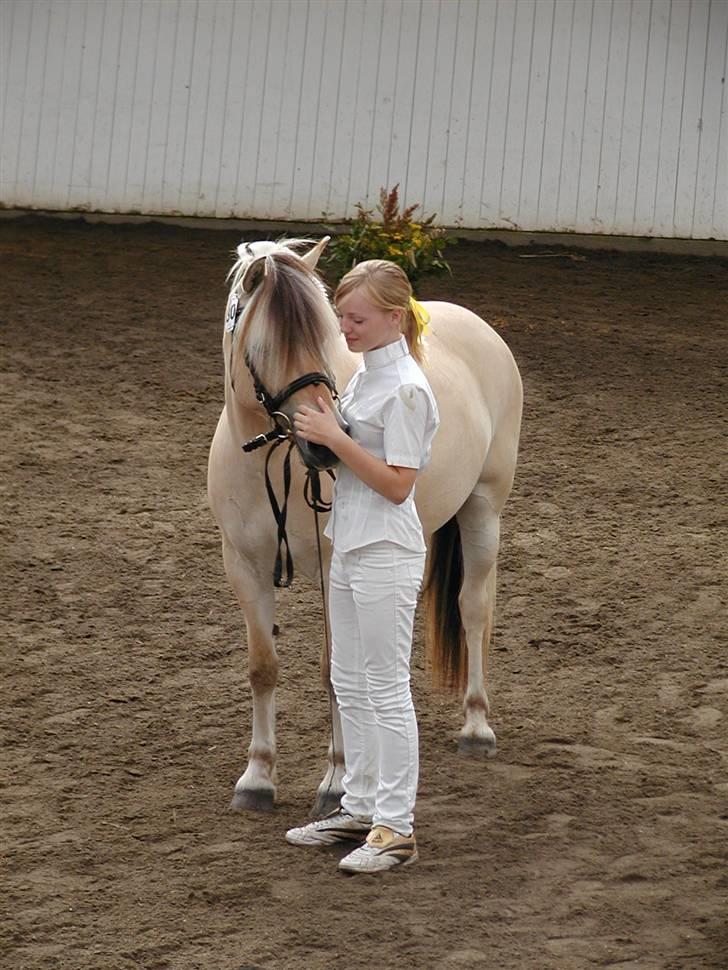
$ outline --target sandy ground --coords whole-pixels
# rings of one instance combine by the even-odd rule
[[[503,526],[498,622],[489,683],[499,754],[489,762],[458,757],[459,703],[429,690],[419,642],[414,674],[422,753],[417,866],[376,879],[337,874],[335,855],[287,846],[283,831],[305,818],[324,766],[327,709],[317,676],[321,621],[315,593],[302,581],[280,596],[279,806],[271,816],[228,812],[233,783],[244,767],[251,711],[241,619],[223,574],[218,539],[205,499],[206,455],[223,396],[220,341],[227,269],[237,233],[27,221],[0,222],[0,295],[2,483],[2,780],[0,966],[89,970],[416,970],[472,968],[691,970],[728,967],[728,659],[723,634],[725,553],[724,397],[728,264],[717,259],[551,251],[555,256],[472,243],[451,249],[452,276],[422,283],[419,295],[467,304],[499,328],[522,367],[526,399],[520,465]]]

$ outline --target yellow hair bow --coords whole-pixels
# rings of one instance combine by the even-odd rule
[[[421,339],[423,335],[431,333],[431,329],[429,325],[431,319],[430,315],[423,305],[416,300],[412,295],[408,301],[416,322],[418,338]]]

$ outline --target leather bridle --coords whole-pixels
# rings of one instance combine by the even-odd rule
[[[293,380],[276,395],[271,395],[261,380],[246,354],[245,362],[253,380],[256,398],[266,411],[273,424],[271,431],[256,436],[243,444],[242,448],[246,453],[255,450],[273,440],[284,440],[292,436],[293,430],[291,420],[280,408],[293,394],[308,386],[325,384],[335,400],[339,399],[334,381],[330,376],[322,372],[311,372]]]
[[[324,372],[310,372],[295,379],[274,395],[269,392],[255,370],[247,354],[245,354],[245,363],[253,381],[256,398],[266,412],[272,423],[271,429],[252,438],[242,444],[242,451],[249,453],[268,444],[272,444],[265,459],[265,485],[271,507],[277,526],[277,539],[278,543],[273,576],[275,588],[288,588],[294,579],[294,567],[286,530],[287,513],[291,482],[291,454],[295,441],[291,419],[280,408],[295,393],[308,386],[326,385],[334,400],[338,400],[338,393],[333,378]],[[322,565],[318,519],[318,513],[331,511],[331,503],[324,501],[321,491],[320,474],[317,469],[307,468],[304,489],[304,499],[315,515],[319,562],[320,570]],[[283,461],[283,499],[279,503],[270,479],[269,466],[273,454],[286,439],[289,446]],[[236,299],[228,312],[232,346],[238,321],[243,309],[238,307]],[[231,346],[229,373],[233,392],[234,387]],[[334,474],[329,468],[326,473],[335,480]],[[285,575],[283,565],[283,552],[285,548]],[[323,591],[323,573],[321,581]]]

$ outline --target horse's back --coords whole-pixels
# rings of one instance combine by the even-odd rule
[[[434,530],[457,511],[479,482],[492,482],[494,504],[502,505],[510,489],[516,462],[522,405],[522,387],[519,372],[511,351],[497,332],[472,311],[453,304],[433,301],[424,304],[431,316],[430,333],[426,339],[427,357],[424,368],[438,403],[441,425],[433,446],[433,458],[417,486],[418,506],[426,531]],[[448,497],[444,508],[443,495]]]
[[[444,302],[429,302],[425,305],[431,315],[431,334],[428,339],[428,360],[432,366],[431,381],[444,387],[454,377],[476,387],[475,394],[491,408],[512,406],[514,400],[520,403],[522,392],[519,372],[511,351],[498,333],[485,321],[473,312],[461,306]]]

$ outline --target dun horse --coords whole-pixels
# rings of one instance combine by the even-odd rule
[[[319,574],[315,520],[304,497],[307,469],[326,469],[335,456],[293,435],[292,416],[299,406],[344,388],[359,361],[340,337],[337,320],[315,268],[326,239],[299,256],[307,241],[262,241],[238,246],[224,328],[225,402],[210,449],[208,476],[209,503],[221,532],[224,568],[245,616],[253,705],[252,736],[247,767],[235,785],[233,809],[271,810],[276,796],[275,690],[278,674],[275,635],[274,565],[281,538],[266,488],[266,467],[278,490],[286,475],[291,476],[283,563],[289,550],[297,570],[317,583]],[[430,550],[423,599],[433,679],[463,691],[464,722],[460,735],[460,749],[493,754],[496,738],[489,724],[485,682],[487,651],[493,625],[501,513],[514,479],[522,408],[522,386],[517,366],[507,346],[491,327],[467,309],[443,302],[424,303],[431,316],[425,370],[438,402],[442,422],[434,443],[431,463],[416,482],[416,503]],[[333,732],[328,765],[313,809],[318,815],[339,803],[343,765],[339,719],[333,704]],[[268,457],[268,440],[287,439],[294,442],[301,460],[285,461],[286,443]],[[328,567],[328,551],[324,540],[324,576]],[[328,477],[320,479],[326,499]]]

